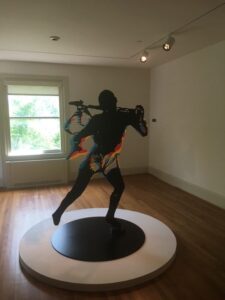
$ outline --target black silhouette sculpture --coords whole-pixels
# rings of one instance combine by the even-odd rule
[[[118,231],[120,230],[120,223],[115,219],[114,215],[124,189],[124,184],[118,163],[118,155],[121,149],[123,139],[126,127],[130,125],[136,129],[142,136],[146,136],[148,131],[144,117],[144,111],[143,107],[139,105],[135,109],[119,108],[117,106],[117,100],[113,93],[108,90],[103,90],[99,96],[99,107],[95,106],[89,106],[90,108],[101,109],[103,112],[92,117],[87,125],[77,134],[73,138],[73,143],[72,150],[68,157],[69,158],[76,158],[79,154],[86,153],[82,146],[83,139],[91,135],[94,141],[94,145],[80,166],[79,173],[74,185],[70,191],[62,201],[60,205],[52,215],[54,224],[58,225],[61,217],[67,207],[81,195],[87,186],[92,176],[96,173],[101,172],[114,188],[110,198],[110,202],[108,211],[106,215],[106,220],[111,226],[113,230]],[[87,106],[83,106],[83,110],[86,110],[86,113],[90,115]],[[79,104],[80,110],[82,106],[82,101]],[[77,106],[77,101],[73,103]],[[77,113],[81,118],[81,113]],[[70,130],[66,128],[68,132]]]

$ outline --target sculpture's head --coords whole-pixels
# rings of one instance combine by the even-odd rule
[[[103,90],[99,95],[99,103],[100,107],[104,112],[116,110],[116,107],[117,99],[113,93],[109,90]]]

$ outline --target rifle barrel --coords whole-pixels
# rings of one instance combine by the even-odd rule
[[[70,101],[69,104],[72,105],[79,106],[83,105],[83,101],[81,100],[77,101]]]
[[[98,110],[102,110],[102,108],[100,106],[96,105],[85,105],[83,101],[81,100],[77,100],[79,101],[70,101],[69,103],[70,105],[81,106],[84,108],[94,109]],[[119,111],[123,111],[127,112],[132,111],[135,109],[129,108],[117,107],[117,110]]]
[[[103,109],[99,107],[101,106],[91,105],[87,105],[87,108],[99,110],[101,110]]]

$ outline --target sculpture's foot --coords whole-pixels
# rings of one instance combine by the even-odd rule
[[[56,210],[52,215],[52,217],[54,225],[58,225],[60,223],[61,215],[60,211]]]

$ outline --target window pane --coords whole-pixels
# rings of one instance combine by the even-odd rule
[[[11,150],[10,155],[20,155],[39,154],[49,152],[52,150],[58,150],[58,153],[61,149],[60,124],[59,119],[10,119],[10,128]]]
[[[18,95],[9,95],[8,97],[9,109],[9,116],[12,117],[59,117],[59,96],[38,96]]]

